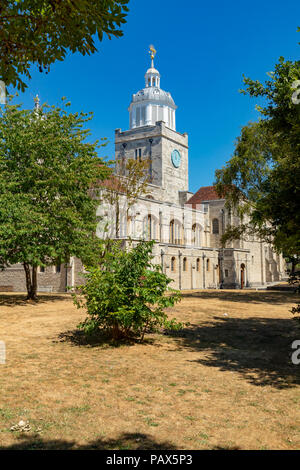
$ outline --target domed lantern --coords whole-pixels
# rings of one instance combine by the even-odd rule
[[[147,71],[145,75],[145,88],[132,95],[132,100],[129,107],[130,119],[130,129],[146,126],[155,126],[156,122],[160,121],[164,121],[167,127],[176,131],[175,112],[177,108],[170,93],[165,91],[160,88],[160,73],[154,66],[154,59],[156,52],[153,46],[150,46],[151,66]]]

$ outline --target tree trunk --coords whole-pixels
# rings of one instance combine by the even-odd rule
[[[27,300],[37,300],[37,266],[32,266],[32,271],[31,273],[30,266],[28,263],[23,263],[24,268],[25,272],[26,281],[27,295]]]
[[[32,266],[32,284],[31,299],[33,300],[37,300],[37,266]]]

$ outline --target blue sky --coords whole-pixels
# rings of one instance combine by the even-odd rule
[[[187,2],[175,0],[131,0],[129,6],[130,10],[123,37],[97,43],[99,52],[91,56],[69,55],[64,62],[59,62],[53,65],[49,74],[42,74],[32,67],[32,79],[26,92],[20,94],[16,101],[30,108],[33,104],[33,97],[38,93],[42,101],[51,104],[59,104],[61,96],[65,96],[72,102],[71,111],[94,111],[94,118],[90,125],[93,141],[107,136],[109,143],[102,154],[112,158],[114,154],[114,132],[116,128],[129,129],[128,107],[133,93],[144,87],[144,74],[149,65],[148,46],[153,43],[158,51],[155,64],[161,75],[161,87],[171,93],[178,107],[176,114],[178,132],[189,134],[189,160],[190,190],[194,192],[200,187],[212,184],[215,170],[228,161],[233,151],[235,138],[239,135],[241,127],[257,117],[255,109],[256,101],[239,93],[243,74],[254,79],[266,80],[266,72],[271,71],[280,56],[293,60],[299,60],[300,45],[300,33],[295,32],[300,24],[300,0],[253,0],[249,3],[238,0],[216,0],[212,2],[195,0]]]

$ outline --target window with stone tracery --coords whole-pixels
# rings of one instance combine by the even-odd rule
[[[201,226],[198,224],[193,224],[192,229],[192,245],[197,246],[201,246]]]
[[[183,244],[183,235],[182,226],[180,222],[176,220],[173,219],[170,223],[170,238],[169,240],[171,244]]]
[[[150,214],[148,214],[148,215],[144,217],[143,227],[144,239],[149,240],[157,240],[157,226],[158,226],[156,217]]]

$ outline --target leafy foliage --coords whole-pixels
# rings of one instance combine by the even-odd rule
[[[40,265],[58,264],[69,261],[70,256],[76,256],[83,260],[89,260],[98,242],[94,236],[97,222],[96,215],[97,200],[91,190],[92,184],[108,176],[109,170],[97,154],[97,148],[104,144],[84,142],[90,131],[83,127],[93,116],[82,113],[68,114],[66,110],[67,103],[61,107],[46,106],[33,110],[23,110],[18,106],[9,104],[1,111],[0,126],[0,268],[9,264],[23,263],[26,274],[28,298],[36,298],[36,268]]]
[[[110,38],[123,36],[121,27],[126,21],[129,0],[22,0],[15,1],[7,0],[1,0],[0,13],[0,77],[6,84],[16,86],[23,91],[27,87],[20,76],[24,74],[27,78],[31,78],[29,71],[31,65],[36,63],[41,72],[50,70],[50,65],[57,60],[63,61],[68,51],[79,52],[84,55],[94,53],[96,49],[94,38],[96,34],[101,42],[105,33]]]
[[[132,335],[138,335],[142,341],[147,330],[156,329],[161,326],[172,329],[177,329],[182,326],[174,320],[169,321],[164,309],[173,305],[180,300],[178,291],[172,290],[168,286],[171,281],[161,270],[160,265],[155,265],[151,262],[153,241],[149,242],[142,242],[128,250],[123,249],[120,242],[115,242],[108,253],[107,251],[100,267],[89,268],[86,277],[86,283],[78,288],[80,293],[73,294],[74,301],[78,308],[82,307],[86,308],[88,316],[84,322],[79,325],[88,334],[94,333],[100,328],[105,330],[115,340]]]
[[[300,295],[300,257],[292,256],[288,258],[287,259],[287,260],[291,266],[292,267],[288,270],[289,278],[289,284],[295,287],[296,292]],[[299,303],[294,307],[292,307],[291,312],[295,315],[295,319],[299,322],[300,322],[300,303]]]
[[[300,61],[286,61],[281,57],[273,72],[269,74],[270,79],[264,84],[245,77],[246,90],[242,91],[254,97],[263,97],[265,105],[257,108],[262,116],[258,122],[245,126],[237,140],[234,154],[226,166],[216,172],[216,188],[220,194],[226,194],[227,206],[233,207],[244,220],[238,234],[232,228],[224,235],[227,239],[255,233],[268,242],[272,242],[277,250],[283,252],[287,255],[298,255],[300,251],[300,215],[299,211],[300,189],[300,104],[295,103],[292,98],[295,91],[295,84],[300,78]]]
[[[128,216],[129,209],[135,204],[139,197],[145,195],[148,191],[148,185],[150,182],[149,171],[149,161],[146,159],[139,161],[129,157],[120,170],[119,164],[117,167],[115,174],[112,174],[109,179],[103,182],[104,191],[102,193],[102,200],[108,203],[114,211],[115,215],[115,237],[119,239],[120,231],[120,219],[121,213],[126,213]]]

